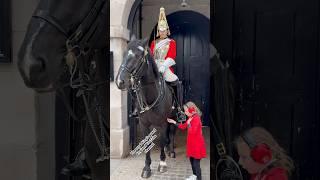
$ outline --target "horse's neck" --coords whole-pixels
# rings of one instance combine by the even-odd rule
[[[154,83],[159,82],[160,78],[156,64],[152,56],[150,54],[146,56],[147,66],[146,64],[146,69],[143,74],[142,79],[143,83],[146,85],[152,83]]]
[[[152,59],[147,59],[148,63],[147,67],[146,65],[146,70],[141,80],[142,91],[146,99],[146,101],[153,101],[156,99],[160,92],[160,84],[158,83],[163,83],[159,77],[158,70],[154,61],[151,56],[149,56],[147,57]]]

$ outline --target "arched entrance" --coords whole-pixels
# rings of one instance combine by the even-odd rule
[[[175,70],[181,81],[183,81],[184,89],[184,101],[194,101],[201,109],[203,113],[203,125],[210,126],[210,69],[209,46],[210,41],[209,32],[210,26],[209,19],[205,12],[192,11],[190,10],[178,11],[170,9],[167,13],[167,19],[168,19],[172,38],[177,42],[177,54]],[[128,17],[127,27],[130,32],[130,36],[134,35],[138,38],[150,37],[150,44],[154,34],[152,30],[156,28],[157,21],[150,20],[150,17],[144,17],[144,15],[149,13],[152,8],[148,7],[148,11],[142,4],[141,1],[137,0],[132,5],[132,7]],[[140,134],[139,131],[138,119],[131,116],[133,108],[130,96],[128,93],[127,109],[128,111],[128,121],[130,136],[130,143],[132,150],[138,143]],[[153,14],[153,16],[158,16],[158,12]]]

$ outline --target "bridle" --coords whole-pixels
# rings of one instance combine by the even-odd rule
[[[107,149],[105,140],[104,135],[109,138],[107,131],[103,128],[102,124],[105,119],[102,119],[101,115],[98,111],[99,120],[101,131],[101,142],[96,131],[95,126],[88,103],[88,101],[84,91],[88,90],[92,90],[92,87],[100,85],[107,83],[107,80],[100,82],[96,82],[88,84],[86,80],[91,78],[84,71],[85,67],[79,68],[79,75],[78,84],[74,86],[75,80],[73,83],[73,76],[77,69],[77,62],[78,58],[82,58],[87,55],[89,51],[94,50],[93,52],[96,53],[95,49],[91,49],[89,43],[92,37],[95,33],[99,25],[99,16],[105,14],[105,8],[106,0],[97,0],[87,15],[76,29],[75,31],[69,34],[67,30],[61,24],[61,23],[46,10],[37,10],[32,16],[32,18],[40,19],[42,20],[56,29],[66,38],[66,43],[65,41],[67,51],[65,57],[69,70],[71,76],[70,83],[63,84],[59,87],[54,87],[50,89],[41,92],[47,92],[59,90],[61,94],[67,109],[72,117],[76,120],[79,120],[73,111],[63,91],[63,88],[69,85],[74,89],[79,89],[77,95],[82,97],[84,103],[89,124],[92,130],[100,150],[101,154],[95,161],[99,162],[103,161],[108,158],[109,154]]]
[[[92,35],[97,27],[98,23],[98,16],[102,13],[104,13],[104,7],[106,3],[106,0],[97,0],[86,17],[84,19],[73,33],[69,34],[68,32],[55,17],[51,16],[48,11],[44,10],[38,10],[33,14],[32,18],[39,18],[43,20],[55,28],[62,34],[66,37],[66,45],[68,52],[73,51],[77,57],[83,55],[85,52],[85,48],[86,44],[90,39]],[[78,49],[78,52],[74,51]]]
[[[69,83],[59,84],[59,87],[53,87],[48,89],[42,90],[36,90],[39,92],[49,92],[64,88],[70,85],[73,88],[88,86],[83,79],[80,79],[81,82],[73,82],[73,77],[77,69],[77,59],[86,55],[87,55],[90,50],[89,46],[89,42],[96,30],[99,24],[99,16],[105,13],[105,8],[106,0],[97,0],[87,15],[76,29],[75,31],[69,34],[67,29],[62,26],[61,23],[46,10],[39,9],[35,11],[31,18],[40,19],[52,26],[66,38],[66,43],[65,41],[67,51],[65,57],[66,63],[68,67],[71,78]],[[92,87],[98,84],[106,83],[107,81],[91,84]],[[83,69],[79,68],[79,71],[84,71]],[[85,76],[83,76],[79,78],[85,78]],[[79,83],[75,86],[74,83]]]
[[[148,47],[144,47],[144,57],[140,58],[138,63],[131,69],[128,68],[125,64],[125,63],[121,65],[115,81],[118,88],[119,88],[118,80],[119,76],[122,72],[122,71],[126,71],[129,75],[131,83],[131,85],[129,88],[129,93],[133,92],[137,98],[138,104],[140,108],[140,114],[144,113],[144,112],[148,111],[154,107],[156,107],[163,98],[165,94],[165,88],[164,84],[165,84],[163,77],[159,73],[159,79],[156,83],[155,81],[157,91],[158,93],[157,98],[150,104],[149,104],[144,100],[146,99],[143,94],[142,89],[143,87],[141,83],[141,74],[144,69],[144,65],[148,65],[149,63],[147,57],[150,52],[148,51],[150,51]]]
[[[94,34],[99,24],[99,16],[106,13],[104,7],[106,3],[106,0],[97,0],[87,15],[73,33],[68,33],[68,30],[61,25],[61,23],[46,10],[39,9],[35,11],[31,18],[40,19],[52,26],[66,38],[66,43],[65,41],[67,52],[66,50],[65,60],[69,70],[70,77],[70,82],[62,84],[58,84],[58,86],[53,85],[51,88],[42,90],[43,89],[37,90],[39,92],[50,92],[55,91],[59,89],[63,89],[65,87],[70,86],[73,88],[77,88],[82,86],[86,86],[88,85],[83,83],[86,81],[80,80],[81,82],[74,86],[73,77],[78,67],[77,64],[77,60],[82,57],[89,54],[88,52],[92,49],[89,48],[89,42]],[[107,83],[107,81],[102,82],[97,84]],[[79,68],[80,72],[83,70]]]
[[[143,69],[143,66],[147,63],[148,63],[146,58],[148,54],[149,53],[147,48],[144,49],[144,54],[142,58],[139,59],[138,64],[135,65],[132,69],[132,70],[129,69],[125,64],[125,63],[121,65],[119,70],[121,71],[119,72],[125,71],[128,73],[131,78],[129,79],[133,79],[135,80],[140,79],[141,73]],[[118,75],[117,77],[116,79],[118,79]],[[117,86],[119,87],[118,83]],[[117,74],[119,75],[120,73]]]

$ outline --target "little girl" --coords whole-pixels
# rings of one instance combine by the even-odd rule
[[[253,127],[245,132],[235,140],[237,150],[239,155],[239,163],[250,175],[250,180],[288,180],[290,175],[294,169],[294,165],[292,159],[286,154],[285,150],[281,147],[270,133],[265,129],[261,127]]]
[[[168,122],[174,124],[179,128],[183,130],[187,128],[188,128],[187,140],[186,153],[187,157],[189,157],[193,173],[187,180],[201,180],[201,173],[200,162],[201,158],[205,158],[206,157],[206,153],[205,142],[202,133],[202,125],[200,117],[201,116],[201,112],[197,106],[192,102],[188,102],[184,106],[183,105],[185,114],[188,116],[188,120],[185,123],[181,124],[177,124],[177,122],[172,119],[167,119]]]

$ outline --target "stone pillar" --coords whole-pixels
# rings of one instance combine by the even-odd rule
[[[122,158],[129,154],[130,147],[129,144],[129,129],[127,115],[127,91],[123,91],[119,90],[114,82],[111,82],[110,85],[110,152],[111,158]],[[110,26],[110,51],[112,51],[114,56],[113,58],[114,62],[114,76],[115,78],[119,68],[122,61],[122,57],[123,53],[126,48],[129,37],[129,31],[122,26]]]
[[[110,152],[111,158],[122,158],[128,155],[130,150],[129,139],[129,131],[127,109],[127,92],[119,90],[114,82],[111,82],[110,85]],[[129,38],[129,32],[127,28],[128,18],[133,4],[136,0],[111,0],[110,3],[110,49],[113,53],[114,71],[114,77],[115,77],[122,61],[123,55],[124,50],[126,49]]]

